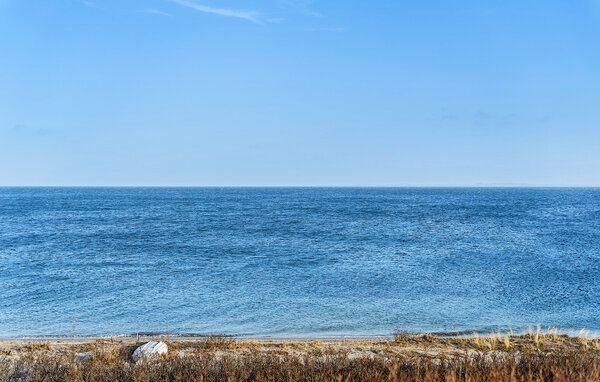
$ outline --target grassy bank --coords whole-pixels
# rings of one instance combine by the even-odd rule
[[[544,334],[540,332],[517,336],[513,335],[463,338],[443,338],[426,335],[414,335],[398,332],[394,338],[381,340],[236,340],[226,337],[211,337],[194,340],[163,339],[169,345],[169,352],[156,361],[137,364],[131,360],[131,354],[142,342],[120,340],[100,340],[85,342],[0,342],[0,381],[219,381],[223,380],[282,381],[327,381],[331,380],[408,381],[600,381],[600,340],[581,336],[569,337],[552,332]]]

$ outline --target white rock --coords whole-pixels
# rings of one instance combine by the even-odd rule
[[[92,353],[77,353],[76,356],[77,361],[84,362],[82,361],[86,361],[92,358]]]
[[[151,341],[137,348],[132,355],[133,359],[136,363],[142,361],[154,360],[158,358],[162,354],[167,353],[168,349],[167,345],[163,342]]]

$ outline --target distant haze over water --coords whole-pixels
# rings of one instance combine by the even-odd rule
[[[147,332],[244,334],[258,336],[390,335],[395,328],[420,332],[483,331],[540,325],[600,330],[600,189],[536,188],[0,188],[0,337],[35,335],[99,335]]]

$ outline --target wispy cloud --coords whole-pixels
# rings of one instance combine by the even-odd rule
[[[136,12],[141,13],[145,13],[158,15],[167,16],[172,16],[172,15],[166,12],[155,9],[142,9],[144,10],[139,10]]]
[[[311,6],[314,1],[312,0],[279,0],[279,3],[284,7],[309,16],[316,17],[322,17],[324,16],[320,13],[311,9]]]
[[[99,6],[93,2],[85,0],[81,0],[81,3],[86,6],[92,8],[99,8]]]
[[[168,1],[202,12],[243,19],[256,23],[260,23],[257,12],[249,11],[232,10],[232,9],[215,8],[208,6],[202,5],[186,0],[168,0]]]
[[[18,124],[7,129],[9,135],[16,136],[45,136],[51,134],[53,131],[47,128],[35,128],[20,124]]]
[[[439,116],[432,116],[432,118],[441,120],[445,122],[466,121],[474,121],[479,124],[500,123],[526,123],[530,124],[537,123],[545,123],[551,120],[550,116],[546,115],[524,115],[514,112],[493,112],[482,110],[472,113],[444,113]]]
[[[520,115],[516,113],[504,113],[500,114],[496,113],[492,113],[485,111],[479,111],[474,114],[474,118],[479,121],[505,122],[513,122],[522,119]]]

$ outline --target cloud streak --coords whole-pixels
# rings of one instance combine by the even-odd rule
[[[144,10],[139,10],[136,12],[141,13],[145,13],[158,15],[167,16],[172,16],[172,15],[166,12],[161,11],[156,9],[142,9]]]
[[[100,7],[94,3],[90,1],[85,0],[81,0],[81,3],[86,6],[90,8],[94,8],[97,9]]]
[[[45,136],[50,134],[54,131],[46,128],[34,128],[20,124],[19,124],[7,129],[7,132],[11,135],[17,137],[40,136]]]
[[[278,0],[286,7],[292,9],[296,11],[312,17],[323,17],[322,14],[311,9],[310,10],[310,6],[315,2],[312,0]]]
[[[230,17],[239,18],[256,23],[260,23],[258,19],[258,13],[250,11],[231,10],[231,9],[214,8],[209,6],[202,5],[186,0],[167,0],[169,1],[201,12],[220,15]]]

